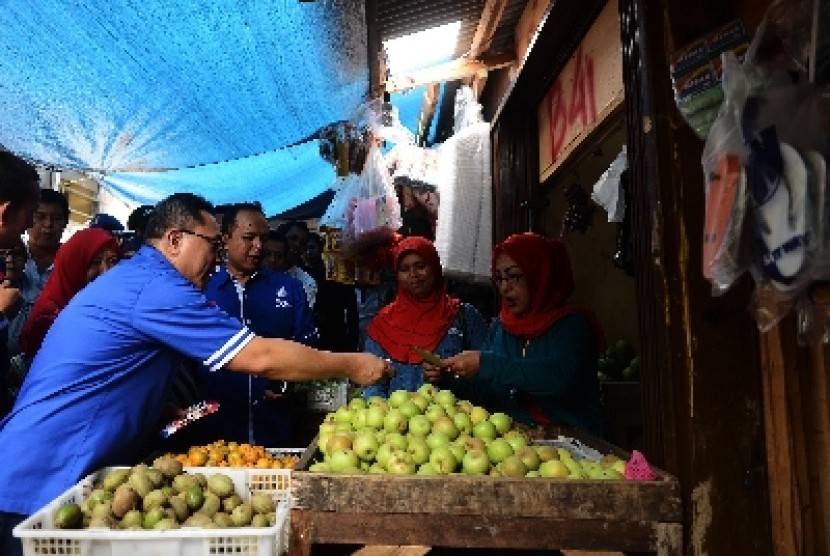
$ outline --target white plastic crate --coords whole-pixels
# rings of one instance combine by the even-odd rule
[[[113,468],[105,468],[86,477],[16,527],[13,534],[22,540],[24,556],[205,556],[243,554],[249,556],[276,556],[287,552],[288,518],[288,470],[216,468],[187,468],[189,473],[203,473],[206,477],[221,472],[232,479],[237,493],[247,502],[253,492],[266,492],[272,495],[277,503],[277,523],[271,527],[247,527],[210,529],[188,528],[160,531],[91,529],[71,530],[54,528],[53,515],[63,503],[74,502],[80,504],[91,492],[95,483]]]

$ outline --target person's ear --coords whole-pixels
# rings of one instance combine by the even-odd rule
[[[166,249],[173,255],[177,254],[181,251],[183,238],[183,234],[178,230],[172,229],[164,233],[164,244]]]
[[[11,202],[12,201],[7,201],[9,200],[0,202],[0,227],[5,226],[8,215],[10,210]]]

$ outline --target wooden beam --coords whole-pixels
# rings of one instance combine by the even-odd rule
[[[419,145],[425,142],[435,111],[439,96],[440,88],[440,83],[432,83],[426,90],[420,111],[417,132],[416,140]]]
[[[487,0],[484,7],[471,44],[469,56],[472,58],[477,58],[478,54],[489,49],[489,46],[501,20],[507,1],[508,0]]]
[[[371,98],[377,98],[383,95],[386,79],[386,71],[385,56],[380,42],[377,13],[377,0],[366,0],[366,19],[368,23],[367,28],[367,58],[369,66],[369,90]]]
[[[511,49],[490,55],[482,56],[477,59],[460,58],[406,74],[392,77],[386,83],[386,92],[392,92],[403,91],[427,84],[458,80],[476,76],[485,76],[489,71],[510,65],[515,62],[515,54]]]

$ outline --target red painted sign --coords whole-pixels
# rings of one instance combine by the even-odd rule
[[[585,54],[581,45],[575,55],[575,66],[572,79],[569,84],[565,84],[561,78],[555,82],[546,99],[549,112],[551,151],[551,160],[557,160],[562,150],[569,129],[578,128],[584,128],[596,122],[598,117],[596,101],[593,59]]]

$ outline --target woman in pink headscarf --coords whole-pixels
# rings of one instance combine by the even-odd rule
[[[89,228],[77,232],[59,248],[54,261],[54,268],[42,291],[38,297],[22,329],[20,336],[20,343],[23,354],[31,361],[39,349],[48,331],[60,312],[84,286],[114,266],[121,257],[121,250],[115,237],[107,230],[96,228]]]
[[[491,411],[505,412],[515,420],[530,425],[547,425],[554,424],[583,428],[599,436],[606,436],[606,422],[601,403],[596,363],[605,346],[602,330],[592,311],[567,302],[574,289],[570,259],[563,242],[531,233],[511,235],[493,249],[492,278],[501,298],[500,314],[481,350],[463,352],[444,361],[445,369],[427,367],[427,378],[453,390],[460,396],[482,405]]]

